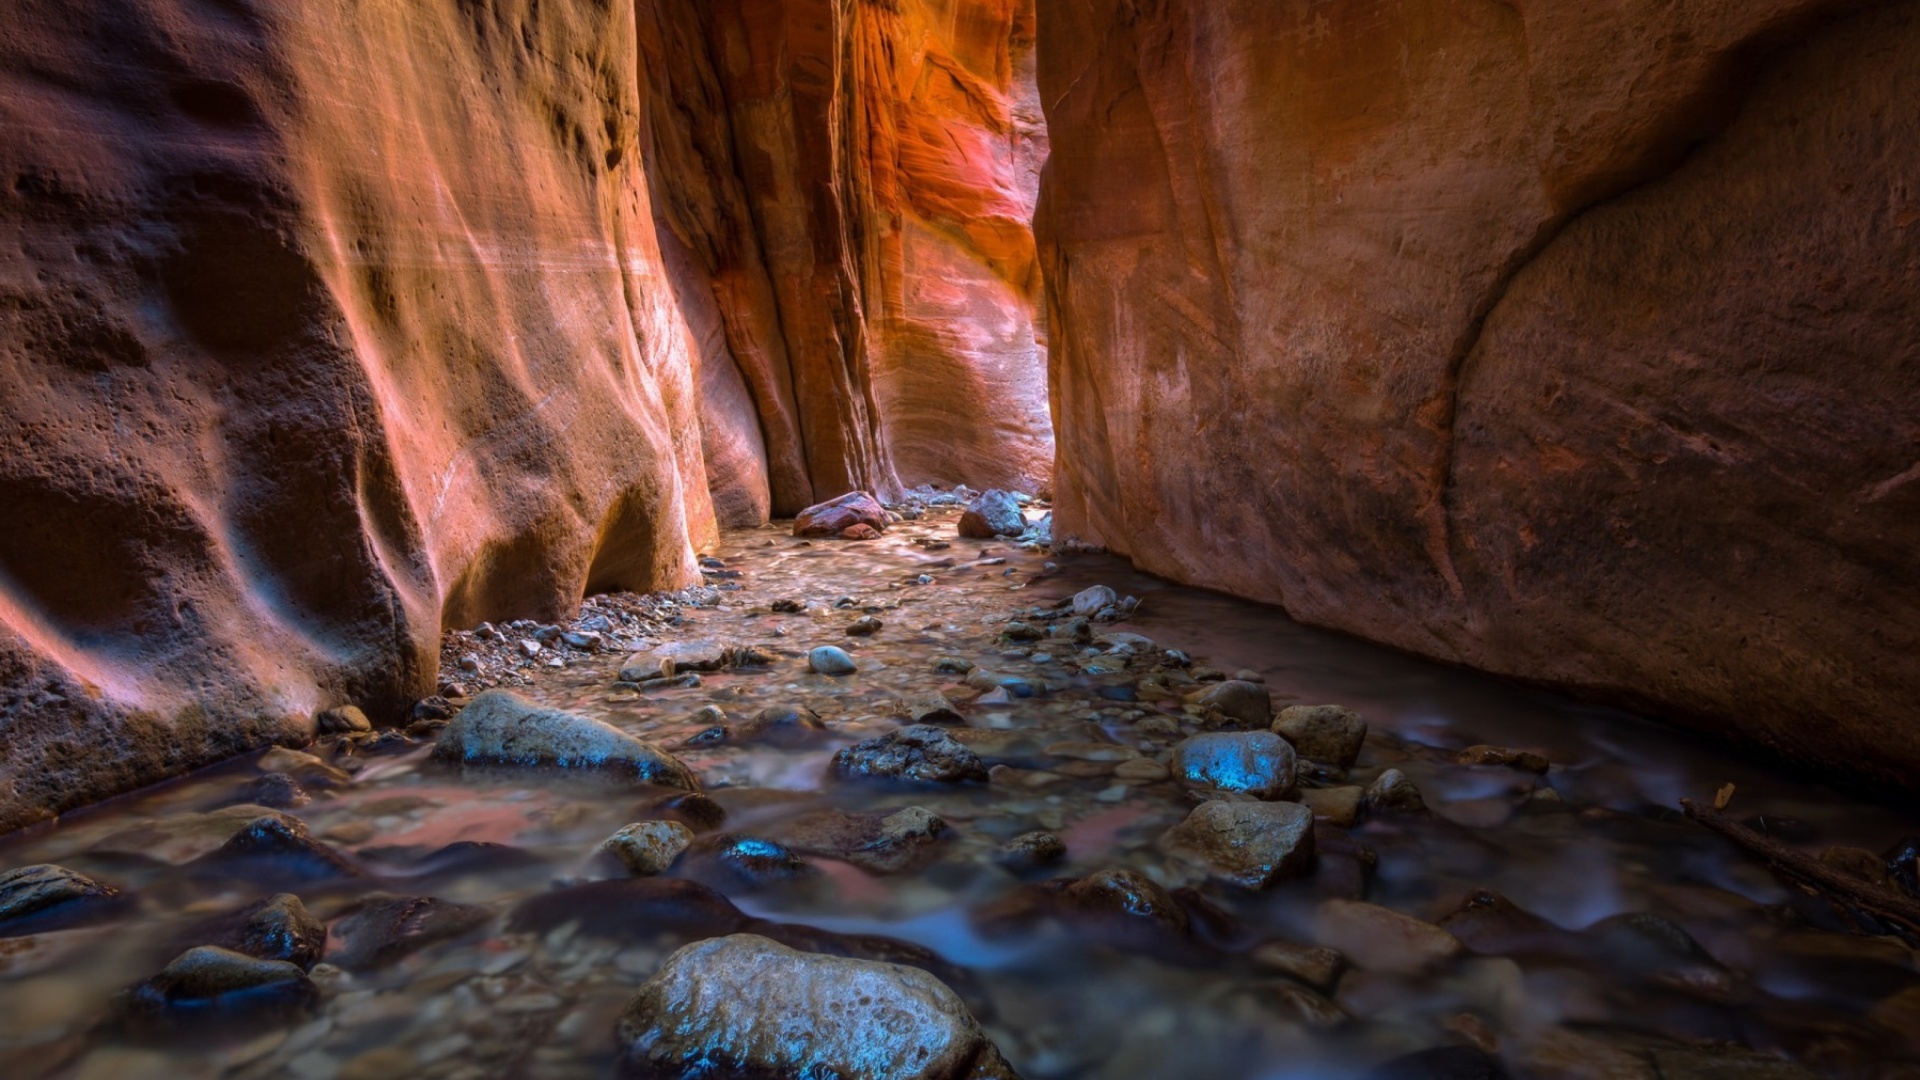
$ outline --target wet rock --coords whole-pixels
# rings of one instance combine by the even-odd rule
[[[693,773],[675,757],[610,725],[581,715],[537,706],[504,690],[489,690],[477,696],[441,734],[433,754],[440,760],[465,764],[608,771],[660,786],[696,790],[699,785]]]
[[[960,536],[977,539],[991,539],[1003,536],[1018,536],[1026,530],[1026,522],[1019,503],[1012,494],[995,489],[984,492],[971,501],[959,520],[957,528]]]
[[[1019,643],[1027,643],[1039,641],[1045,636],[1045,632],[1039,628],[1021,621],[1014,620],[1005,623],[1001,631],[1001,636],[1005,641]]]
[[[1454,758],[1456,764],[1480,766],[1506,767],[1539,774],[1545,774],[1551,766],[1548,760],[1537,753],[1511,748],[1486,745],[1477,745],[1461,751]]]
[[[882,534],[889,524],[886,510],[879,502],[865,492],[855,491],[805,509],[796,518],[793,528],[793,536],[811,538],[829,538],[838,536],[848,529],[857,525],[864,525]]]
[[[935,659],[933,669],[936,673],[966,675],[974,670],[973,662],[962,657],[952,656],[944,656]]]
[[[1197,696],[1194,703],[1204,710],[1216,710],[1226,717],[1249,728],[1267,728],[1273,721],[1270,692],[1262,685],[1248,681],[1229,680],[1211,686]]]
[[[911,724],[964,724],[964,717],[944,695],[937,692],[908,694],[903,700],[902,711]]]
[[[1290,983],[1279,983],[1266,988],[1270,1000],[1288,1016],[1311,1028],[1330,1029],[1347,1023],[1353,1018],[1337,1004],[1320,994],[1301,986]]]
[[[724,807],[707,795],[698,791],[669,796],[657,801],[649,807],[648,816],[681,821],[697,832],[717,829],[723,825],[727,816]]]
[[[1144,757],[1120,762],[1115,766],[1113,774],[1115,778],[1126,781],[1142,783],[1152,783],[1167,780],[1171,775],[1171,770],[1165,764],[1153,759]]]
[[[329,962],[350,972],[386,967],[430,945],[466,935],[490,923],[493,914],[485,908],[428,897],[380,896],[358,903],[333,925],[333,935],[341,941],[340,949],[328,958]]]
[[[9,937],[71,925],[107,915],[118,906],[119,890],[73,871],[52,864],[37,864],[0,873],[0,937]]]
[[[269,773],[251,780],[236,792],[235,800],[240,803],[276,809],[294,809],[312,802],[311,797],[292,775],[285,773]]]
[[[846,630],[847,635],[858,637],[871,637],[877,634],[883,629],[884,625],[881,620],[871,616],[863,616],[848,626]]]
[[[1059,894],[1063,906],[1092,921],[1098,929],[1123,941],[1150,944],[1186,936],[1191,926],[1190,916],[1166,890],[1146,876],[1131,870],[1113,869],[1096,873],[1067,885]]]
[[[295,818],[275,813],[267,813],[250,819],[215,851],[197,861],[194,866],[226,874],[243,874],[253,879],[302,882],[362,876],[360,868],[339,851],[312,837],[304,823]]]
[[[1275,940],[1262,943],[1249,952],[1249,958],[1264,968],[1284,974],[1323,992],[1331,989],[1345,965],[1345,959],[1339,952],[1333,949]]]
[[[840,532],[839,538],[848,541],[870,541],[879,539],[882,535],[881,530],[863,522],[849,526]]]
[[[986,766],[977,755],[940,728],[930,725],[914,725],[840,750],[833,759],[833,772],[843,778],[866,778],[929,783],[985,782],[988,778]]]
[[[1419,789],[1399,769],[1386,769],[1365,792],[1364,805],[1368,813],[1379,815],[1425,813],[1427,808]]]
[[[748,1076],[770,1080],[1008,1080],[1016,1077],[955,993],[928,973],[912,967],[799,952],[757,935],[736,935],[689,945],[670,956],[662,970],[639,989],[619,1023],[618,1036],[625,1069],[642,1080],[711,1076]]]
[[[1501,895],[1486,888],[1469,893],[1458,909],[1441,921],[1440,926],[1456,937],[1471,951],[1484,955],[1538,957],[1568,957],[1575,953],[1577,946],[1574,936],[1550,922],[1519,907]]]
[[[694,834],[687,826],[675,821],[648,821],[626,825],[602,843],[601,848],[613,855],[631,873],[644,876],[664,873],[694,841]]]
[[[347,734],[371,732],[373,728],[371,721],[359,707],[349,705],[326,709],[316,716],[316,727],[320,734]]]
[[[1022,677],[1002,675],[976,667],[967,676],[965,682],[967,686],[987,692],[1004,691],[1009,698],[1015,697],[1026,698],[1034,696],[1035,689],[1032,683]]]
[[[1365,970],[1392,973],[1418,973],[1441,965],[1461,953],[1463,944],[1445,929],[1383,907],[1359,901],[1331,900],[1322,904],[1316,914],[1316,939],[1322,944],[1340,951],[1357,966]]]
[[[799,855],[781,843],[760,837],[727,835],[702,843],[699,852],[705,873],[699,875],[716,879],[715,884],[736,886],[748,889],[765,888],[811,876],[814,871]]]
[[[1627,913],[1603,920],[1587,930],[1585,936],[1596,948],[1596,955],[1610,966],[1633,973],[1659,985],[1710,1001],[1726,1001],[1736,984],[1733,974],[1694,940],[1683,928],[1665,917],[1650,913]]]
[[[1281,710],[1271,729],[1287,740],[1302,757],[1335,765],[1343,769],[1352,767],[1361,750],[1368,732],[1368,725],[1358,714],[1340,705],[1292,706]]]
[[[619,677],[623,681],[638,683],[661,677],[669,678],[688,673],[712,673],[722,670],[741,658],[737,647],[716,639],[699,639],[664,643],[652,649],[633,654],[623,662]]]
[[[1911,896],[1920,898],[1920,836],[1908,836],[1889,849],[1884,858],[1887,873],[1896,886]]]
[[[858,672],[858,667],[854,660],[844,650],[831,646],[821,646],[811,650],[809,654],[809,666],[811,671],[817,674],[832,676],[847,676]]]
[[[410,723],[415,724],[426,724],[451,720],[458,710],[446,696],[433,695],[421,699],[415,703],[410,713]]]
[[[1318,817],[1324,818],[1334,825],[1345,827],[1353,825],[1359,817],[1366,789],[1351,784],[1336,787],[1303,789],[1299,793],[1300,801]]]
[[[947,822],[927,809],[915,806],[892,811],[850,812],[829,809],[805,815],[782,829],[779,837],[798,851],[837,858],[877,874],[892,874],[921,868],[939,856],[939,844],[952,834]]]
[[[286,961],[262,959],[215,946],[198,946],[178,956],[153,978],[120,994],[114,1005],[122,1020],[137,1023],[180,1022],[266,1013],[277,1015],[302,1011],[318,999],[319,991],[300,966]]]
[[[1298,804],[1214,801],[1205,802],[1163,836],[1159,845],[1170,854],[1206,868],[1213,877],[1247,890],[1265,890],[1278,882],[1307,873],[1314,863],[1313,812]]]
[[[1084,617],[1077,616],[1059,622],[1050,628],[1048,637],[1055,640],[1085,644],[1092,640],[1092,629],[1090,621]]]
[[[1270,801],[1285,797],[1295,787],[1295,750],[1277,735],[1264,731],[1211,733],[1194,736],[1174,747],[1171,773],[1190,789],[1202,792],[1215,791],[1245,794]]]
[[[510,933],[547,933],[569,924],[577,925],[580,933],[597,938],[640,942],[664,933],[686,938],[715,936],[737,932],[749,924],[750,919],[715,889],[699,882],[673,877],[642,877],[578,885],[535,896],[523,902],[508,919]]]
[[[787,747],[803,746],[816,741],[826,734],[826,728],[817,713],[807,707],[773,706],[761,710],[751,718],[726,728],[727,741],[738,744],[764,744]]]
[[[1001,844],[994,852],[994,862],[1017,873],[1023,873],[1058,864],[1064,860],[1068,849],[1059,837],[1049,832],[1037,831],[1018,835]]]
[[[1402,1056],[1377,1067],[1365,1075],[1367,1080],[1507,1080],[1508,1075],[1497,1060],[1479,1048],[1466,1046],[1447,1046],[1424,1050]]]
[[[799,614],[805,612],[805,606],[801,601],[790,599],[780,599],[772,602],[769,609],[775,614]]]
[[[1076,594],[1071,600],[1070,609],[1073,615],[1077,617],[1090,618],[1118,604],[1119,599],[1114,590],[1104,585],[1095,585]]]
[[[247,909],[232,945],[234,950],[259,959],[291,963],[304,970],[310,968],[322,958],[328,937],[326,926],[309,912],[298,896],[281,892]]]

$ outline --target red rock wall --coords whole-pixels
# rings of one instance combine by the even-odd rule
[[[1052,385],[1060,437],[1058,530],[1112,545],[1158,573],[1282,604],[1298,617],[1441,658],[1649,706],[1798,758],[1910,788],[1920,741],[1920,322],[1920,4],[1786,0],[1587,5],[1396,0],[1092,0],[1040,6],[1040,84],[1053,144],[1038,223],[1051,306]]]
[[[303,730],[313,709],[351,701],[391,718],[432,689],[441,623],[558,614],[589,588],[680,586],[696,579],[692,551],[715,534],[698,422],[693,339],[657,246],[640,148],[641,106],[631,8],[518,0],[267,4],[186,0],[81,4],[19,0],[0,46],[0,238],[0,499],[9,519],[0,538],[0,830]]]

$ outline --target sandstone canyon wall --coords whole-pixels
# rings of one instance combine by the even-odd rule
[[[1016,190],[1034,163],[1015,164],[1016,6],[1002,0],[736,2],[540,0],[20,0],[0,41],[0,501],[11,519],[0,533],[0,831],[309,729],[313,711],[349,701],[391,720],[434,688],[441,626],[562,614],[590,590],[676,587],[697,580],[694,555],[724,521],[750,525],[857,486],[886,492],[899,484],[881,406],[930,396],[956,369],[998,358],[871,291],[904,289],[874,223],[913,220],[997,275],[991,292],[1028,328],[1037,289]],[[894,132],[947,68],[973,73],[986,105],[930,121],[943,137],[979,128],[1006,160],[981,168],[1005,188],[965,206],[929,209],[869,176],[912,175],[913,139]],[[946,418],[957,441],[975,436],[967,419]],[[926,356],[893,342],[918,335]]]
[[[1908,792],[1920,758],[1920,130],[1920,4],[1823,0],[1623,0],[1603,6],[1491,0],[1089,0],[1040,6],[1040,83],[1053,145],[1037,223],[1051,302],[1052,387],[1060,440],[1058,529],[1113,546],[1152,571],[1280,604],[1300,618],[1428,655],[1631,703]]]

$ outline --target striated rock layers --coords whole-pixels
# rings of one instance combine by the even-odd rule
[[[1039,79],[1053,143],[1037,225],[1050,298],[1053,397],[1061,435],[1058,529],[1113,546],[1158,573],[1282,604],[1297,617],[1441,658],[1656,708],[1743,737],[1787,757],[1910,785],[1920,753],[1920,294],[1920,4],[1839,0],[1712,0],[1585,5],[1407,0],[1091,0],[1041,6]]]
[[[1046,418],[1007,419],[1041,359],[1033,337],[1034,257],[1023,224],[1035,177],[1032,102],[1017,91],[1032,21],[1009,0],[916,3],[452,0],[367,5],[340,1],[145,0],[109,5],[21,0],[0,51],[0,506],[0,832],[271,740],[302,739],[316,710],[350,702],[387,721],[433,689],[440,627],[562,613],[587,591],[688,585],[718,519],[748,525],[852,488],[889,491],[899,478],[1001,481],[935,469],[925,448],[950,436],[959,471],[1000,456],[1043,469]],[[903,275],[941,258],[948,306],[914,301]],[[908,180],[944,170],[934,140],[975,167],[958,194]],[[1001,306],[1000,337],[975,339],[962,329]],[[938,400],[948,412],[921,422],[911,411]]]

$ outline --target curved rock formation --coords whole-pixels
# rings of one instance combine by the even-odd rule
[[[0,539],[0,830],[305,729],[312,711],[347,701],[392,718],[433,689],[439,628],[488,618],[557,615],[589,589],[674,587],[696,579],[692,548],[713,537],[686,323],[666,282],[642,169],[635,36],[629,8],[525,2],[269,5],[157,0],[121,5],[31,3],[0,43],[0,228],[8,252],[0,262],[0,494],[11,518]]]
[[[1284,0],[1090,0],[1040,7],[1040,81],[1053,143],[1038,225],[1050,295],[1054,401],[1061,436],[1057,530],[1114,546],[1154,572],[1282,604],[1297,617],[1452,661],[1645,705],[1782,753],[1902,786],[1920,764],[1920,484],[1920,203],[1920,118],[1905,103],[1920,86],[1920,4],[1834,0],[1595,5]]]

